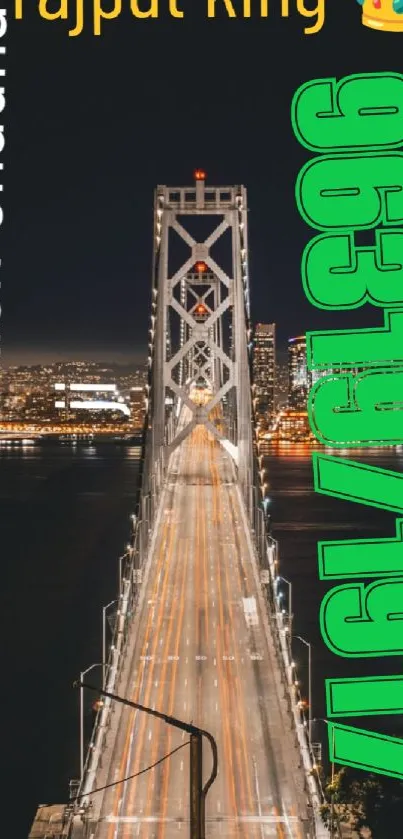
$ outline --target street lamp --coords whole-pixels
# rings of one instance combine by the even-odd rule
[[[309,742],[311,745],[312,729],[312,665],[311,644],[302,637],[297,635],[291,636],[301,641],[308,649],[308,712],[309,710],[308,718],[308,722]]]
[[[128,548],[125,553],[119,557],[119,595],[121,595],[122,591],[122,584],[124,575],[123,570],[123,561],[127,559],[129,553],[128,549],[129,549],[129,545]]]
[[[332,750],[334,756],[334,751],[335,737],[334,733],[335,729],[335,724],[331,721],[325,718],[314,718],[310,721],[313,723],[318,722],[324,722],[327,726],[331,725],[332,727]],[[332,760],[331,766],[331,770],[332,774],[331,776],[332,780],[332,784],[334,780],[334,760]]]
[[[335,816],[334,803],[334,786],[335,766],[334,762],[335,744],[335,727],[334,723],[330,721],[325,718],[315,718],[310,721],[313,723],[319,721],[323,722],[327,725],[332,725],[332,751],[331,774],[331,784],[332,788],[331,797],[331,808],[330,829],[330,833],[331,837],[335,836],[336,831],[334,830],[335,826],[334,821],[335,823],[334,814]]]
[[[102,667],[102,664],[98,663],[95,663],[80,673],[80,742],[80,777],[81,783],[83,778],[84,764],[84,695],[82,683],[84,678],[86,674],[92,670],[97,667]]]
[[[277,594],[277,585],[279,580],[281,580],[287,584],[288,588],[288,602],[289,624],[289,631],[291,636],[292,624],[292,583],[282,575],[277,575],[275,579],[276,587],[276,596]]]
[[[205,828],[205,805],[207,793],[217,776],[218,770],[218,754],[216,741],[211,733],[180,720],[172,716],[124,698],[120,696],[101,689],[99,694],[124,705],[144,712],[152,716],[163,720],[168,724],[190,734],[190,835],[192,839],[205,839],[206,835]],[[203,736],[209,741],[212,752],[213,766],[210,776],[204,785],[202,785],[202,769],[203,757],[202,740]],[[81,682],[75,682],[74,687],[87,688],[98,692],[98,689],[91,685]]]
[[[113,605],[118,602],[118,599],[115,599],[102,608],[102,655],[103,677],[103,686],[106,687],[106,613],[109,608]]]
[[[126,546],[126,551],[123,555],[119,557],[119,593],[121,596],[122,590],[122,584],[124,577],[126,573],[126,567],[123,574],[123,561],[131,557],[134,550],[134,546],[132,546],[129,542]]]

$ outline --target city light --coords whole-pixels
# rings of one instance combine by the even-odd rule
[[[78,438],[92,434],[139,434],[143,428],[146,405],[146,369],[120,374],[118,369],[109,369],[94,362],[61,362],[42,366],[10,368],[1,372],[2,390],[2,414],[0,422],[0,440],[8,435],[11,439],[34,436],[55,435],[72,439],[74,435]],[[80,392],[91,394],[91,399],[79,399]],[[102,398],[102,393],[110,395],[114,399]]]

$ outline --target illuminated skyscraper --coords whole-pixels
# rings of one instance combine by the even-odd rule
[[[258,323],[255,328],[253,354],[253,375],[255,410],[256,416],[269,424],[273,417],[274,411],[275,377],[276,357],[275,334],[275,324],[264,324]]]
[[[135,386],[130,388],[130,404],[131,422],[136,429],[140,429],[143,427],[145,411],[145,388],[142,386]]]
[[[298,410],[306,410],[307,402],[307,396],[312,383],[310,371],[307,370],[306,353],[306,336],[293,337],[288,340],[288,366],[289,378],[288,401],[289,407]]]
[[[288,407],[297,411],[307,411],[308,396],[311,389],[321,378],[331,376],[339,376],[343,374],[357,375],[361,372],[364,372],[366,368],[362,367],[352,368],[348,370],[344,370],[340,367],[335,367],[324,370],[308,370],[306,356],[306,336],[300,336],[288,339]]]

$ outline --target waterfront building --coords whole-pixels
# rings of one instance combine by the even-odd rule
[[[306,337],[304,335],[288,339],[288,375],[289,379],[288,398],[288,404],[289,408],[299,411],[305,411],[307,406],[307,398],[312,382],[311,373],[307,370],[306,351]]]
[[[144,424],[145,410],[145,388],[141,386],[137,386],[130,389],[130,400],[131,422],[133,426],[136,430],[141,430]]]
[[[273,419],[275,407],[275,381],[276,357],[275,323],[267,324],[259,323],[255,326],[253,348],[253,362],[252,366],[253,374],[254,400],[255,414],[257,421],[261,421],[263,426],[269,426]]]

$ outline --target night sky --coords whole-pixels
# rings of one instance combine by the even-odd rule
[[[88,12],[84,34],[69,39],[66,23],[42,21],[32,9],[20,23],[9,20],[6,63],[6,137],[3,205],[6,213],[1,238],[2,274],[2,357],[5,365],[71,358],[136,361],[143,355],[147,337],[151,273],[153,189],[158,184],[191,185],[194,167],[205,167],[210,185],[244,184],[248,188],[252,319],[277,322],[280,347],[288,337],[309,329],[382,324],[381,312],[369,306],[337,317],[313,308],[305,299],[300,283],[300,262],[303,247],[314,234],[298,216],[293,189],[300,166],[310,157],[293,136],[290,119],[290,100],[300,84],[314,77],[339,77],[353,73],[403,69],[403,35],[367,30],[360,24],[361,9],[355,0],[328,0],[325,27],[317,34],[305,36],[303,30],[311,21],[301,18],[290,0],[290,19],[279,19],[280,0],[271,0],[269,19],[206,20],[206,0],[182,0],[185,20],[136,21],[128,11],[115,21],[105,22],[101,38],[91,35],[90,2],[84,1]]]

